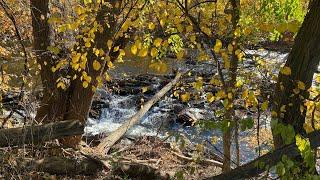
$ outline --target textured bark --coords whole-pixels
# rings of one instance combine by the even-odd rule
[[[0,147],[4,147],[21,145],[28,144],[37,144],[56,139],[60,139],[68,136],[77,135],[82,135],[84,131],[84,126],[78,121],[61,121],[59,122],[51,123],[43,125],[33,126],[28,126],[19,128],[1,129],[0,132]]]
[[[88,52],[87,57],[88,61],[85,71],[92,80],[88,88],[83,88],[82,82],[79,78],[71,82],[70,86],[66,90],[56,89],[56,83],[57,79],[60,75],[59,72],[52,73],[51,68],[55,63],[55,61],[47,51],[51,39],[50,26],[47,20],[47,14],[49,13],[48,0],[31,0],[32,19],[34,42],[34,49],[41,67],[41,74],[42,84],[44,88],[41,106],[38,110],[36,119],[39,121],[51,122],[65,120],[78,120],[83,123],[87,120],[92,102],[93,96],[95,92],[91,88],[97,86],[96,78],[101,75],[107,70],[106,61],[98,58],[96,56],[91,49],[87,51],[79,49],[80,53]],[[116,33],[116,29],[122,21],[115,18],[121,12],[113,5],[119,1],[111,0],[112,7],[105,5],[100,8],[96,16],[97,23],[103,26],[103,32],[97,31],[95,34],[95,39],[91,46],[96,48],[104,50],[107,54],[109,50],[106,44],[107,40],[113,40],[114,42],[113,47],[118,46],[123,49],[128,41],[125,36],[115,38]],[[75,137],[66,139],[67,140],[62,142],[67,145],[74,146],[80,141],[80,136]],[[93,60],[99,60],[102,67],[98,72],[93,69]],[[119,52],[114,52],[112,47],[109,54],[113,62],[118,56]],[[71,70],[71,75],[78,74],[78,78],[82,75],[77,72]],[[79,44],[84,44],[80,39]]]
[[[233,41],[232,39],[233,50],[230,64],[230,68],[228,72],[230,80],[229,80],[226,88],[227,90],[226,94],[227,93],[232,92],[230,93],[234,94],[233,90],[235,89],[237,74],[237,72],[239,60],[235,54],[235,52],[238,48],[238,39],[234,34],[234,33],[238,27],[238,23],[240,18],[240,0],[230,0],[230,1],[232,12],[231,11],[232,17],[232,25],[233,29],[232,31]],[[230,127],[223,134],[223,152],[224,154],[223,159],[224,157],[223,164],[223,172],[226,172],[231,170],[231,149],[232,133],[233,129],[234,128]],[[225,116],[227,121],[235,121],[234,112],[234,108],[230,107],[226,112]],[[230,99],[229,98],[229,103],[233,104],[234,98],[234,97]]]
[[[289,55],[285,65],[291,69],[292,73],[288,76],[280,73],[274,96],[275,104],[274,111],[277,112],[277,119],[282,123],[292,125],[296,133],[303,135],[306,135],[303,125],[305,121],[306,112],[305,108],[301,113],[300,108],[304,106],[304,100],[309,97],[308,90],[312,84],[313,75],[317,70],[320,58],[320,15],[319,11],[320,5],[320,1],[313,1],[310,9],[306,16],[304,21],[296,37],[294,45]],[[298,95],[294,95],[293,89],[297,88],[297,81],[304,82],[306,90],[302,91]],[[278,148],[284,145],[283,141],[279,135],[274,134],[274,140],[275,148]],[[280,108],[284,105],[286,105],[286,112],[281,112]],[[304,99],[301,99],[302,95]]]
[[[56,89],[56,81],[58,74],[52,73],[51,68],[54,65],[55,61],[50,54],[47,49],[51,45],[52,33],[48,22],[49,6],[49,0],[30,0],[30,6],[32,18],[33,36],[33,49],[37,57],[37,62],[41,65],[41,69],[40,73],[43,87],[43,92],[44,94],[42,99],[41,106],[38,110],[36,119],[39,121],[44,121],[49,122],[53,120],[59,120],[63,119],[63,115],[65,111],[66,106],[64,101],[66,97],[65,93],[62,92]]]
[[[207,179],[222,180],[226,180],[226,179],[230,180],[247,179],[258,175],[263,172],[267,170],[265,167],[258,167],[257,164],[259,163],[263,163],[268,166],[271,167],[275,165],[280,161],[281,161],[283,155],[285,155],[289,158],[296,158],[300,156],[300,152],[297,147],[295,143],[292,143],[292,144],[285,146],[274,151],[266,154],[242,166],[220,175],[207,178]],[[308,135],[311,145],[311,149],[315,149],[320,146],[320,131],[316,131],[309,134]]]
[[[30,171],[47,172],[45,173],[60,175],[93,175],[102,170],[104,167],[102,164],[96,161],[89,159],[79,159],[81,160],[67,158],[65,157],[45,157],[45,158],[37,160],[32,160],[28,162],[25,163],[26,167],[23,167]]]

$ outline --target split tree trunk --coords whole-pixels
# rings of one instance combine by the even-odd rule
[[[38,109],[36,119],[40,121],[50,122],[62,120],[78,120],[85,124],[88,116],[94,94],[95,93],[91,88],[97,86],[97,82],[96,78],[101,75],[107,70],[106,61],[96,57],[96,56],[92,50],[86,51],[87,55],[87,63],[85,71],[92,80],[88,88],[83,88],[82,82],[79,78],[72,81],[69,87],[66,90],[56,89],[56,79],[60,76],[59,72],[52,73],[51,67],[55,65],[58,60],[54,60],[47,50],[50,45],[50,40],[52,36],[50,32],[50,27],[47,16],[49,13],[48,0],[31,0],[30,4],[31,8],[34,42],[34,49],[36,53],[38,62],[41,66],[41,74],[42,84],[44,88],[41,107]],[[109,53],[112,62],[118,57],[119,52],[113,52],[113,48],[117,46],[123,49],[128,41],[125,36],[116,38],[116,26],[117,28],[122,21],[116,18],[120,12],[114,5],[119,1],[111,0],[111,7],[104,5],[101,7],[97,13],[96,18],[97,23],[103,27],[103,32],[96,31],[95,35],[95,39],[91,46],[102,50],[107,54]],[[73,146],[77,145],[80,140],[80,136],[74,138],[70,138],[63,144]],[[99,72],[93,69],[93,60],[98,60],[102,66]],[[107,40],[113,40],[113,46],[110,51],[106,44]],[[81,39],[78,44],[84,44]],[[71,72],[75,75],[79,72]],[[84,53],[83,51],[79,53]]]

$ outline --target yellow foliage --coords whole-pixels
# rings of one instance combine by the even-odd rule
[[[140,50],[138,54],[138,56],[142,57],[146,57],[148,54],[148,49],[146,48],[144,48]]]
[[[101,65],[99,61],[95,60],[94,60],[93,64],[93,68],[94,70],[99,71],[101,69]]]
[[[289,75],[287,76],[291,75],[291,68],[286,66],[282,68],[281,68],[280,72],[285,75]]]
[[[218,39],[217,38],[216,43],[214,47],[214,51],[215,53],[219,53],[221,48],[222,48],[222,44],[221,40]]]
[[[152,48],[150,53],[151,57],[153,57],[154,58],[158,56],[158,50],[156,48]]]
[[[131,53],[134,55],[136,55],[138,51],[138,49],[136,45],[134,43],[131,47]]]
[[[180,95],[180,99],[184,102],[188,102],[190,99],[190,93],[188,92],[184,94],[182,94]]]
[[[161,38],[156,38],[154,41],[154,46],[159,47],[161,46],[162,40]]]

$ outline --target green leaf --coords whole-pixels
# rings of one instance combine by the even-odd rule
[[[52,46],[48,46],[50,47],[46,47],[48,48],[46,49],[50,51],[56,55],[58,55],[60,53],[60,49],[58,47]]]

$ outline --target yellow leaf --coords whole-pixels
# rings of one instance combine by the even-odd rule
[[[157,38],[154,40],[154,44],[156,47],[160,47],[162,42],[162,39],[161,38]]]
[[[136,55],[138,50],[137,46],[135,44],[131,46],[131,53],[134,55]]]
[[[317,83],[320,83],[320,75],[318,74],[315,79]]]
[[[266,101],[262,103],[261,108],[262,111],[266,111],[268,109],[269,103],[270,102]]]
[[[111,78],[109,74],[107,73],[105,73],[105,77],[106,81],[110,82],[111,80]]]
[[[291,75],[291,68],[286,66],[282,68],[281,67],[280,73],[284,74],[285,75],[289,75],[287,76]]]
[[[184,56],[185,53],[184,50],[180,50],[176,55],[177,56],[177,60],[182,60]]]
[[[65,86],[64,82],[60,81],[57,85],[57,88],[60,88],[64,90],[65,88],[66,90],[66,84]]]
[[[217,100],[224,98],[226,95],[224,91],[223,90],[219,90],[216,94],[217,95],[215,95]]]
[[[155,28],[154,22],[153,24],[152,22],[148,24],[148,27],[150,30],[154,30]]]
[[[120,49],[119,56],[125,56],[126,53],[125,52],[123,49]]]
[[[231,63],[230,65],[230,60],[228,54],[224,52],[223,51],[221,55],[224,61],[224,66],[226,69],[230,69]]]
[[[194,35],[190,36],[190,40],[191,42],[195,42],[196,41],[196,37],[197,36]]]
[[[218,39],[217,38],[216,43],[214,47],[214,51],[215,53],[219,53],[221,48],[222,48],[222,44],[221,40]]]
[[[181,24],[177,24],[176,26],[178,31],[181,33],[183,33],[184,29],[182,25]]]
[[[203,81],[201,79],[197,80],[197,81],[193,83],[193,88],[194,88],[199,91],[203,88]]]
[[[107,65],[110,69],[114,68],[114,66],[112,62],[111,61],[107,61]]]
[[[193,26],[190,25],[186,27],[186,31],[189,32],[193,31]]]
[[[220,80],[216,79],[217,78],[212,78],[209,83],[215,86],[220,86],[221,84]]]
[[[241,80],[237,80],[236,85],[235,86],[239,88],[240,87],[243,85],[243,81]]]
[[[146,48],[144,48],[140,50],[138,54],[138,56],[142,57],[146,57],[148,54],[148,49]]]
[[[85,44],[85,47],[90,48],[91,46],[91,44],[88,40]]]
[[[51,69],[52,72],[56,72],[58,70],[53,66]]]
[[[148,91],[148,87],[146,86],[141,88],[142,89],[142,93],[144,93]]]
[[[298,88],[301,90],[305,90],[305,85],[302,81],[298,81]]]
[[[306,132],[309,133],[313,132],[314,131],[313,127],[309,124],[308,123],[304,123],[303,126]]]
[[[93,65],[94,70],[98,71],[99,69],[100,71],[101,66],[100,62],[96,60],[94,60]]]
[[[115,46],[117,47],[114,47],[113,52],[117,52],[119,50],[119,46]]]
[[[86,81],[83,82],[83,87],[86,88],[88,87],[89,83]]]
[[[228,52],[231,53],[233,52],[233,46],[234,45],[230,44],[228,46]]]
[[[158,50],[156,48],[152,48],[151,51],[150,55],[151,53],[151,57],[153,57],[154,58],[158,56]]]
[[[107,46],[109,50],[112,48],[113,41],[112,40],[108,40],[107,42]]]
[[[188,91],[187,93],[180,95],[180,99],[184,102],[188,102],[190,99],[190,94]]]
[[[207,101],[210,103],[212,103],[215,99],[214,95],[212,93],[208,93],[206,97],[207,97]]]

